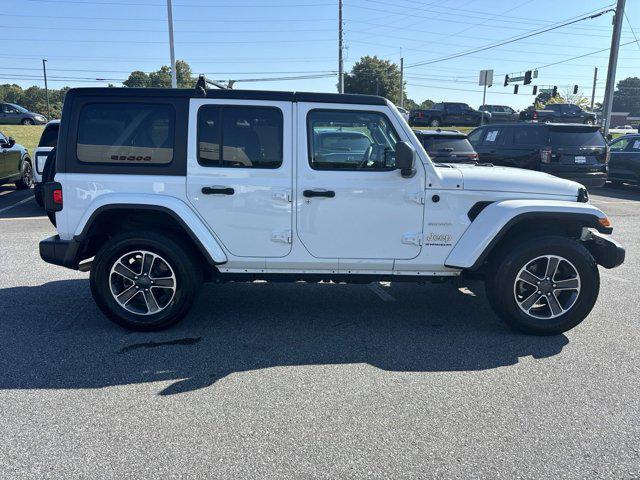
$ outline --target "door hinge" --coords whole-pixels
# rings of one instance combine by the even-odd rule
[[[290,244],[291,242],[292,244],[292,234],[291,230],[283,230],[285,231],[280,231],[272,232],[271,236],[271,240],[275,242],[286,243]]]
[[[425,193],[423,192],[418,192],[416,193],[411,193],[406,195],[405,197],[407,201],[409,201],[417,203],[423,205],[425,204]]]
[[[281,191],[277,191],[272,193],[272,197],[273,199],[282,201],[287,202],[291,202],[292,200],[291,191],[289,190],[283,190]]]
[[[409,234],[404,234],[402,237],[402,243],[405,244],[413,244],[411,245],[421,246],[423,243],[423,237],[422,233],[407,233]]]

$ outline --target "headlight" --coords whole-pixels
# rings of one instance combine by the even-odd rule
[[[46,118],[44,116],[38,115],[34,117],[37,119],[35,120],[42,121],[46,121]]]

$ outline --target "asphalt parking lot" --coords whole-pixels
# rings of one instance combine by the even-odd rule
[[[0,186],[0,433],[0,477],[5,478],[333,478],[640,479],[640,313],[637,272],[640,266],[640,188],[593,190],[592,201],[612,217],[616,238],[627,247],[627,261],[621,268],[603,272],[600,299],[586,322],[564,335],[544,338],[519,335],[504,328],[485,302],[482,283],[457,290],[449,285],[226,284],[207,285],[188,319],[169,331],[151,334],[125,332],[103,318],[89,294],[88,275],[45,264],[38,256],[38,240],[55,232],[30,195]]]

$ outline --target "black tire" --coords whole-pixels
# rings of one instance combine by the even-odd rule
[[[595,121],[593,119],[589,118],[587,118],[584,123],[584,124],[589,125],[594,125],[595,123]]]
[[[22,120],[21,124],[26,126],[35,125],[35,123],[32,119],[28,118]]]
[[[524,333],[538,335],[555,335],[568,331],[583,321],[593,307],[598,297],[600,281],[597,264],[587,249],[577,241],[566,237],[550,235],[537,237],[523,242],[515,242],[494,257],[486,275],[485,286],[489,302],[497,315],[511,327]],[[567,310],[552,319],[551,308],[544,296],[539,296],[539,291],[550,285],[535,286],[524,282],[527,288],[533,289],[538,300],[529,312],[538,307],[539,316],[547,310],[550,318],[539,318],[522,310],[516,300],[516,293],[523,282],[515,283],[520,270],[536,259],[546,255],[561,257],[565,260],[560,268],[570,270],[572,267],[579,276],[580,291],[557,291],[559,299],[563,297]],[[529,297],[527,292],[522,298]]]
[[[22,160],[20,169],[21,175],[20,179],[15,182],[16,189],[21,190],[30,189],[33,185],[33,168],[30,160],[26,158]]]
[[[611,188],[620,188],[624,187],[624,183],[622,181],[618,180],[609,180]]]
[[[440,120],[436,118],[429,120],[429,126],[434,127],[440,127],[441,125]]]
[[[202,273],[189,248],[185,248],[180,241],[171,236],[152,231],[124,232],[108,240],[95,256],[91,269],[90,284],[92,295],[98,306],[109,319],[126,329],[140,331],[156,331],[168,328],[179,322],[189,311],[196,297],[202,282]],[[138,250],[143,250],[160,256],[173,271],[175,279],[175,293],[159,313],[139,314],[130,311],[119,304],[112,293],[112,278],[111,269],[122,256]],[[131,297],[131,301],[140,303],[146,294],[139,290]],[[152,287],[144,291],[154,291]],[[136,286],[132,281],[132,289]],[[114,281],[119,281],[117,275]],[[136,270],[135,264],[131,267]],[[158,305],[163,306],[159,300]]]
[[[57,149],[54,147],[47,156],[43,170],[42,177],[42,184],[44,184],[53,181],[55,176],[56,160],[56,153]],[[55,212],[46,211],[47,216],[54,227],[56,226],[56,221]],[[44,206],[44,199],[43,204]]]

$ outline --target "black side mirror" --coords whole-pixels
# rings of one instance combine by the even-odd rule
[[[414,167],[415,161],[415,150],[411,144],[402,141],[397,143],[395,147],[396,155],[396,168],[400,170],[402,177],[406,178],[410,178],[414,176],[416,172]]]
[[[16,141],[11,137],[9,137],[8,140],[8,147],[11,148],[15,145]]]

